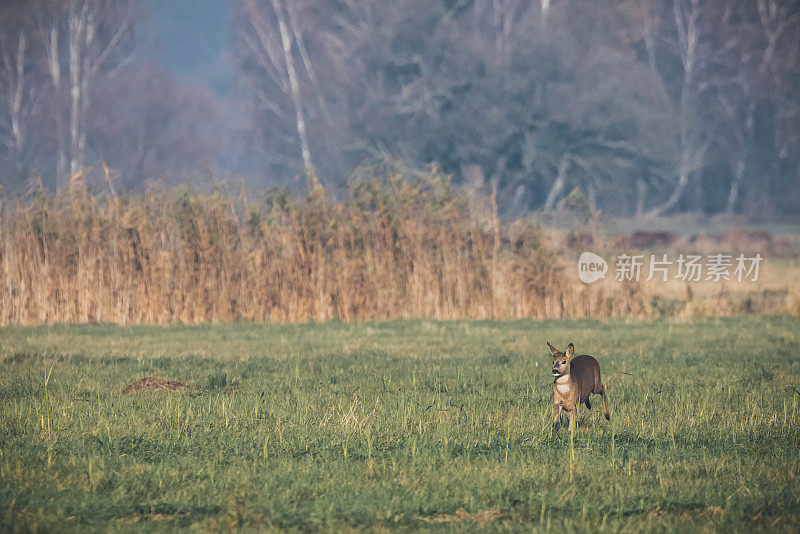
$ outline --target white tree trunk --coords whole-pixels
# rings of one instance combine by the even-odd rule
[[[547,19],[550,7],[550,0],[540,0],[541,9],[540,20],[540,28],[545,29],[547,23]]]
[[[755,108],[755,102],[750,102],[747,108],[741,132],[739,136],[739,143],[740,147],[737,154],[733,177],[731,182],[726,209],[727,214],[733,214],[736,209],[736,204],[739,198],[741,190],[741,186],[745,175],[747,164],[747,152],[749,144],[752,139]]]
[[[68,65],[70,102],[69,123],[69,170],[70,176],[74,176],[82,166],[82,159],[78,149],[78,140],[80,125],[81,93],[81,71],[82,45],[84,26],[84,19],[83,12],[87,3],[83,2],[79,9],[78,0],[74,0],[69,3],[68,14]]]
[[[303,112],[299,86],[292,51],[292,46],[293,40],[288,28],[280,0],[272,0],[273,5],[278,21],[279,31],[283,49],[284,60],[288,76],[291,96],[295,110],[297,130],[300,143],[304,170],[307,176],[311,176],[314,172],[306,128],[304,113]]]
[[[673,4],[684,75],[680,98],[679,125],[680,160],[678,171],[678,179],[671,195],[665,203],[655,208],[648,213],[648,218],[654,218],[665,214],[675,207],[680,200],[689,182],[690,177],[703,153],[704,149],[697,147],[692,124],[692,93],[694,86],[694,77],[696,62],[696,54],[699,37],[699,31],[697,24],[699,13],[698,0],[689,0],[689,8],[683,7],[683,0],[674,0]],[[684,9],[688,9],[688,13],[684,13]]]
[[[26,71],[25,66],[27,51],[27,35],[22,29],[12,47],[11,39],[7,42],[9,49],[0,46],[0,67],[5,75],[0,77],[5,83],[0,89],[0,93],[5,99],[3,103],[8,115],[7,120],[2,121],[5,136],[0,140],[10,151],[16,172],[22,171],[22,161],[25,141],[24,136],[23,116],[24,114],[23,101],[26,85]]]
[[[27,42],[25,33],[21,31],[19,36],[17,53],[16,58],[16,78],[10,106],[11,116],[11,122],[13,141],[13,147],[18,168],[21,166],[21,161],[24,141],[21,123],[22,102],[25,82],[24,69]]]
[[[640,179],[636,183],[636,195],[635,216],[637,219],[641,219],[644,213],[644,209],[646,197],[646,185],[644,181]]]
[[[90,91],[96,82],[101,71],[126,34],[130,26],[130,14],[123,9],[126,2],[105,2],[97,0],[71,0],[63,7],[47,4],[40,13],[39,26],[44,36],[44,45],[48,71],[54,92],[57,150],[57,188],[63,188],[69,177],[74,175],[84,167],[87,142],[87,115],[91,104]],[[99,41],[98,27],[103,22],[116,28],[113,34],[108,34],[108,40]],[[117,62],[114,73],[128,63],[128,57]],[[66,37],[61,36],[59,27],[66,21]],[[66,58],[61,53],[62,39],[66,39]],[[62,80],[62,69],[66,74]]]
[[[64,129],[65,121],[62,94],[62,87],[60,54],[59,50],[60,36],[57,20],[50,20],[49,28],[45,28],[45,50],[47,58],[48,71],[53,88],[54,98],[54,110],[56,126],[56,146],[57,153],[56,172],[56,186],[60,191],[66,183],[67,175],[67,163],[66,142]]]
[[[544,209],[548,211],[552,210],[558,197],[562,191],[565,184],[566,174],[569,168],[569,156],[563,156],[558,166],[558,170],[556,179],[551,187],[545,202]]]

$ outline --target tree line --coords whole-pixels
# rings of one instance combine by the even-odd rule
[[[498,203],[506,215],[553,209],[576,197],[591,211],[652,217],[681,211],[794,213],[800,199],[800,4],[776,0],[626,0],[619,2],[572,0],[235,0],[231,47],[236,61],[237,89],[222,102],[215,95],[159,69],[131,61],[143,15],[137,3],[119,0],[8,0],[0,13],[0,175],[6,190],[20,189],[34,174],[51,187],[62,188],[70,176],[98,159],[116,171],[119,189],[138,189],[148,179],[208,181],[237,172],[253,183],[285,184],[293,177],[314,174],[332,191],[342,186],[360,165],[391,162],[412,174],[428,174],[431,166],[466,184],[480,188],[496,187]]]

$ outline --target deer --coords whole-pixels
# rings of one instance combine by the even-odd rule
[[[580,355],[573,358],[574,350],[574,344],[570,342],[565,351],[561,352],[548,342],[546,342],[553,356],[553,364],[552,371],[554,378],[553,386],[554,402],[554,410],[553,429],[557,428],[562,410],[567,412],[569,416],[570,428],[573,424],[579,403],[586,404],[587,409],[591,409],[591,404],[589,398],[591,394],[601,395],[604,417],[610,421],[610,415],[608,410],[605,389],[601,381],[600,368],[596,359],[588,355]]]

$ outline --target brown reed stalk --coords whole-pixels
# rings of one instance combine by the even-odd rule
[[[276,193],[262,205],[221,193],[199,194],[184,188],[168,191],[151,187],[143,196],[102,197],[91,195],[78,176],[66,191],[54,197],[40,192],[26,201],[19,200],[2,210],[0,239],[0,325],[22,325],[57,322],[182,323],[240,321],[289,322],[420,317],[451,319],[651,316],[654,312],[646,297],[632,285],[610,294],[567,281],[560,256],[544,245],[541,228],[531,218],[500,225],[495,207],[488,222],[472,216],[464,196],[454,193],[446,177],[434,172],[427,179],[411,181],[390,172],[360,177],[346,201],[332,202],[317,184],[305,198]]]

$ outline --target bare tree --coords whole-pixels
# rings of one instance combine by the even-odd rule
[[[314,173],[307,130],[306,120],[295,58],[295,46],[298,46],[306,73],[315,81],[315,75],[306,51],[300,28],[293,11],[287,10],[282,0],[272,0],[268,3],[254,0],[245,0],[240,7],[250,28],[243,35],[244,43],[266,76],[279,86],[283,94],[290,98],[293,106],[296,129],[304,170],[309,177]],[[259,88],[257,92],[262,105],[280,117],[283,113],[280,104],[275,102],[269,91]]]
[[[733,213],[744,194],[752,194],[754,185],[765,190],[781,171],[776,167],[757,177],[750,167],[760,159],[762,163],[774,157],[755,148],[764,136],[775,141],[777,158],[788,157],[788,145],[797,146],[797,137],[793,141],[790,125],[796,124],[797,108],[790,104],[792,91],[786,77],[800,57],[797,30],[800,25],[800,6],[772,0],[761,0],[755,3],[742,0],[726,3],[712,19],[719,22],[713,32],[717,42],[713,56],[713,69],[717,76],[705,84],[712,87],[713,113],[710,118],[713,123],[713,136],[729,163],[731,178],[725,209],[726,213]],[[765,103],[767,109],[774,109],[778,118],[770,129],[756,132],[756,115],[759,104],[763,110]]]
[[[742,196],[748,164],[748,156],[754,135],[754,118],[757,101],[759,97],[758,83],[760,67],[755,67],[754,62],[761,54],[755,49],[757,42],[753,37],[752,24],[747,17],[731,17],[734,10],[745,11],[748,7],[746,0],[741,0],[726,5],[722,12],[716,17],[720,22],[716,32],[718,37],[725,45],[721,48],[723,53],[718,54],[716,70],[721,73],[715,91],[715,105],[714,114],[717,118],[714,134],[731,168],[731,178],[725,208],[726,213],[731,214],[735,212],[737,204]]]
[[[767,43],[761,61],[759,70],[762,74],[767,72],[768,68],[772,69],[774,74],[782,70],[776,65],[775,53],[779,43],[794,25],[800,22],[800,10],[791,3],[777,0],[757,0],[757,6],[759,18]]]
[[[7,5],[0,13],[0,69],[0,94],[3,98],[0,102],[0,142],[8,153],[16,175],[20,179],[24,166],[24,158],[28,136],[27,121],[34,112],[36,90],[33,69],[33,55],[30,34],[30,28],[21,3]]]
[[[63,104],[62,61],[60,48],[63,20],[59,13],[64,9],[62,5],[43,0],[36,5],[36,15],[45,53],[47,70],[52,86],[52,104],[55,126],[56,148],[56,182],[57,188],[61,188],[66,181],[67,167],[67,153],[65,127],[65,112]]]
[[[565,186],[566,175],[570,168],[571,156],[570,154],[565,154],[561,159],[558,165],[557,175],[555,180],[550,188],[544,204],[544,210],[549,212],[553,208],[558,198]]]
[[[495,48],[498,58],[504,60],[508,59],[510,41],[515,31],[517,31],[532,5],[531,0],[492,0],[492,20],[493,18]],[[549,5],[542,4],[542,16],[541,20],[544,21]]]
[[[117,185],[130,189],[141,188],[147,179],[158,179],[166,182],[191,181],[214,167],[215,159],[227,134],[220,123],[215,100],[207,91],[154,67],[131,67],[104,87],[103,94],[94,99],[90,136],[92,148],[102,160],[121,172]]]
[[[115,2],[105,2],[101,0],[80,0],[50,1],[44,0],[39,5],[38,16],[53,93],[57,134],[57,183],[62,187],[68,175],[74,175],[84,166],[87,141],[87,117],[92,101],[92,93],[102,77],[112,77],[130,61],[131,28],[133,15],[127,0]]]
[[[696,75],[699,68],[700,16],[701,11],[699,0],[673,0],[673,10],[675,26],[677,33],[677,45],[683,73],[680,89],[678,119],[679,141],[679,151],[678,175],[673,191],[665,203],[651,210],[647,215],[652,218],[662,215],[673,209],[680,200],[689,182],[692,173],[701,166],[707,147],[706,143],[700,139],[694,123],[696,94]]]
[[[758,70],[761,75],[769,74],[771,79],[771,96],[777,107],[778,121],[777,141],[779,158],[785,159],[800,142],[800,103],[798,99],[796,78],[795,74],[800,66],[800,4],[796,2],[788,2],[777,0],[757,0],[758,18],[763,36],[766,41]]]

